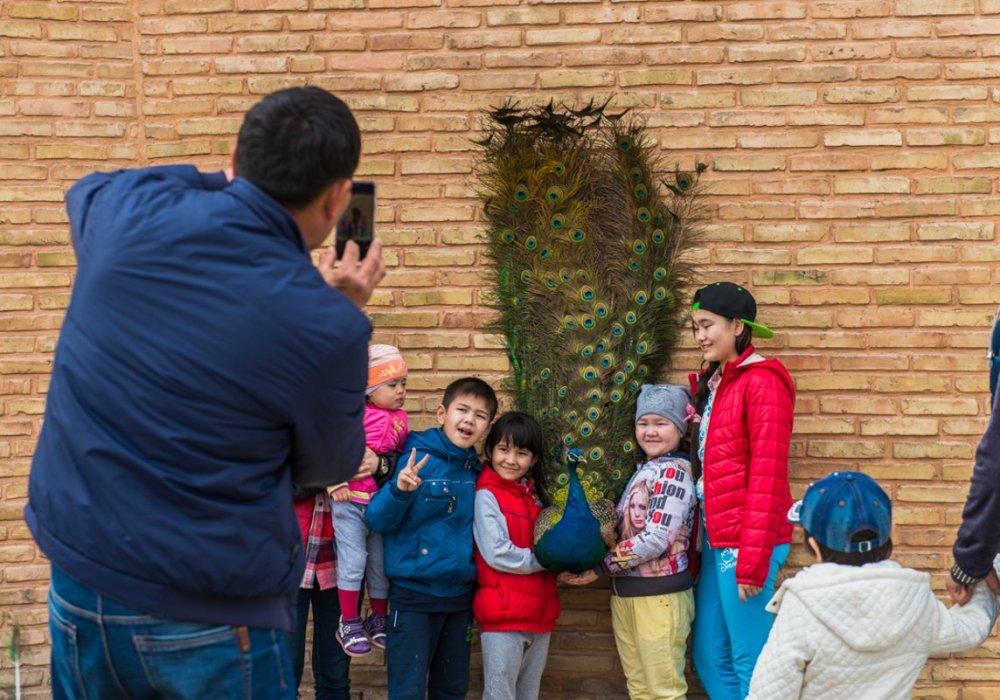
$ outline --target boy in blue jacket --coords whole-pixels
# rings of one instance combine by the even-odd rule
[[[437,410],[438,428],[410,434],[403,449],[409,461],[397,469],[395,479],[375,495],[365,513],[371,529],[384,535],[385,569],[390,582],[390,615],[386,647],[389,697],[393,700],[417,700],[427,697],[437,700],[464,699],[468,688],[472,614],[476,572],[473,556],[473,509],[476,482],[481,466],[474,446],[485,436],[498,408],[494,390],[481,379],[468,377],[450,383]]]

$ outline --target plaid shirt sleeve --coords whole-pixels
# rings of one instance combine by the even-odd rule
[[[337,585],[337,566],[334,541],[334,535],[329,495],[324,491],[315,496],[313,512],[306,541],[305,558],[306,565],[300,588],[311,589],[317,582],[321,590],[335,589]]]

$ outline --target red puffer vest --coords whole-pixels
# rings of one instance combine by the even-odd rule
[[[484,631],[517,631],[542,633],[551,632],[561,611],[555,576],[545,571],[525,575],[500,572],[489,567],[477,549],[475,557],[479,587],[475,595],[473,606],[474,615]],[[477,490],[485,489],[494,495],[505,518],[512,543],[517,547],[532,548],[534,524],[542,508],[537,504],[530,486],[502,479],[489,466],[485,466],[477,482]]]
[[[725,364],[720,385],[716,391],[704,447],[703,471],[705,496],[704,507],[709,542],[714,548],[739,547],[736,571],[737,583],[762,586],[766,579],[773,546],[790,542],[792,531],[787,515],[791,502],[787,465],[793,422],[795,390],[791,377],[780,361],[771,358],[744,363],[755,351],[751,345],[740,357]],[[700,373],[689,377],[694,394]]]

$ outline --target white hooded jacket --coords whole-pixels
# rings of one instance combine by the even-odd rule
[[[767,607],[778,615],[754,671],[747,700],[843,700],[907,700],[928,656],[979,647],[988,637],[997,613],[997,599],[983,584],[976,587],[971,601],[964,607],[947,608],[932,594],[929,575],[888,561],[857,567],[822,562],[807,568],[781,586]]]

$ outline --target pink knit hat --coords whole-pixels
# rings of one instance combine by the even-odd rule
[[[369,368],[367,392],[369,395],[382,384],[408,375],[408,371],[400,351],[394,346],[386,344],[374,344],[369,347]]]

